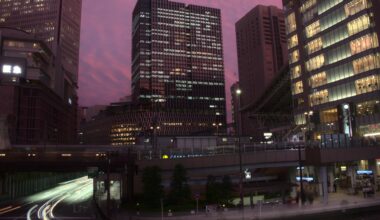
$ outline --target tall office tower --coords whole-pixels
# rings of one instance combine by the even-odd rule
[[[132,90],[133,102],[138,103],[152,113],[153,124],[157,123],[161,126],[160,134],[164,135],[187,134],[192,134],[204,131],[216,130],[221,128],[213,128],[213,124],[220,124],[224,127],[226,123],[225,96],[224,70],[222,40],[221,14],[219,9],[173,2],[166,0],[139,0],[133,12],[132,79]]]
[[[33,34],[38,38],[46,42],[56,56],[56,62],[57,70],[53,79],[54,89],[60,96],[71,102],[77,101],[76,92],[78,77],[79,50],[80,40],[80,34],[81,14],[82,0],[2,0],[0,3],[0,26],[5,27],[10,27],[20,29]]]
[[[242,90],[241,99],[241,105],[242,109],[249,105],[253,104],[263,95],[265,90],[271,83],[282,67],[287,64],[287,53],[284,17],[283,11],[274,6],[266,6],[258,5],[249,12],[235,24],[236,32],[238,57],[239,77],[240,89]],[[242,120],[241,127],[242,134],[252,136],[255,131],[255,124],[249,118],[247,112],[243,112],[241,116]]]
[[[343,136],[378,136],[380,132],[380,52],[378,38],[380,30],[380,1],[374,0],[309,0],[305,1],[293,0],[284,0],[283,3],[286,9],[287,36],[288,40],[292,86],[295,120],[298,125],[304,125],[309,134],[306,136],[314,139],[331,140],[331,136],[327,138],[327,134],[340,139],[333,142],[340,143]]]

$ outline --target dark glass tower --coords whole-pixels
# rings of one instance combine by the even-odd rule
[[[81,9],[82,5],[82,0],[71,0],[67,1],[61,0],[2,0],[0,3],[0,26],[5,27],[9,27],[19,29],[33,34],[39,39],[43,40],[50,47],[57,58],[56,66],[59,66],[54,77],[55,91],[61,96],[67,99],[75,99],[76,95],[76,90],[78,79],[79,48],[80,44]]]
[[[221,22],[221,11],[217,9],[162,0],[139,0],[133,12],[132,78],[132,91],[133,101],[149,111],[163,117],[157,119],[162,124],[173,123],[185,127],[205,127],[201,130],[213,130],[213,125],[222,123],[225,127],[226,116],[225,103],[225,90]],[[173,132],[162,132],[170,135]],[[187,133],[193,133],[192,128]]]

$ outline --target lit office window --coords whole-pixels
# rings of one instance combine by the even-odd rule
[[[357,33],[367,29],[370,27],[370,18],[368,14],[366,14],[352,21],[347,24],[348,28],[349,35],[351,36]]]
[[[298,38],[297,34],[293,35],[292,37],[288,38],[288,49],[292,48],[298,45]]]
[[[294,63],[298,61],[299,59],[299,50],[297,50],[293,51],[291,54],[290,52],[290,55],[289,59],[290,63]]]
[[[330,46],[340,42],[345,39],[349,37],[348,31],[346,26],[341,26],[336,28],[335,28],[322,36],[323,47],[326,48]]]
[[[347,58],[351,56],[351,52],[350,48],[348,44],[344,44],[336,48],[329,50],[326,55],[327,59],[327,63],[325,64],[331,64]]]
[[[336,5],[343,1],[344,0],[321,0],[318,5],[318,14],[320,15]]]
[[[370,54],[370,55],[354,60],[352,64],[353,64],[354,74],[357,74],[368,71],[378,68],[380,68],[380,58],[379,54]]]
[[[306,47],[307,49],[308,54],[310,54],[320,50],[321,48],[322,50],[323,45],[322,38],[320,37],[308,43]]]
[[[323,54],[317,56],[312,58],[306,62],[306,67],[307,71],[310,71],[315,70],[323,66],[325,62],[325,58]]]
[[[375,33],[373,34],[368,34],[352,41],[350,42],[350,46],[352,55],[359,53],[372,48],[378,47],[378,43],[377,34]]]
[[[329,101],[329,93],[327,89],[326,89],[314,93],[309,96],[310,104],[310,106],[313,106],[325,103]]]
[[[302,81],[299,81],[295,83],[292,85],[292,94],[294,95],[299,94],[303,92],[303,85]]]
[[[378,100],[370,100],[372,101],[361,102],[363,103],[358,103],[356,106],[356,112],[358,116],[364,116],[376,114],[380,113],[380,101]]]
[[[329,101],[335,101],[351,97],[356,95],[356,93],[355,86],[353,82],[348,82],[350,83],[340,84],[338,85],[329,89],[329,93],[330,97],[329,96]]]
[[[290,73],[291,71],[291,78],[293,79],[297,78],[301,76],[301,67],[302,66],[298,65],[296,66],[292,68],[291,67]]]
[[[294,12],[290,14],[286,17],[285,21],[287,33],[291,33],[296,30],[296,21],[295,14]]]
[[[321,72],[323,73],[319,73],[314,75],[310,78],[310,86],[313,88],[324,85],[328,82],[327,81],[326,72]]]
[[[303,13],[309,9],[315,6],[317,2],[317,0],[308,0],[306,1],[302,4],[300,8],[300,12]]]
[[[294,117],[296,125],[302,125],[306,124],[306,118],[304,114],[296,114]]]
[[[357,94],[360,94],[367,93],[379,90],[379,80],[380,80],[378,75],[374,76],[375,75],[367,77],[355,81],[355,85]]]
[[[320,25],[320,21],[319,20],[315,22],[306,27],[306,37],[309,38],[317,34],[321,31]]]
[[[347,16],[350,16],[355,14],[367,8],[368,8],[369,4],[368,5],[368,0],[353,0],[345,5],[345,11]]]
[[[320,111],[320,119],[322,123],[326,123],[337,122],[338,120],[338,110],[335,108],[331,109],[325,110],[324,111]]]

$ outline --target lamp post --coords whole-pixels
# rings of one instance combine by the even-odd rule
[[[243,187],[243,177],[242,158],[242,153],[240,140],[241,132],[240,125],[241,127],[241,114],[240,110],[241,106],[240,100],[241,94],[242,93],[241,89],[237,89],[236,92],[237,99],[238,103],[238,118],[236,122],[236,130],[238,138],[237,139],[238,148],[239,156],[239,191],[241,208],[244,208]]]
[[[219,134],[219,127],[223,125],[222,123],[213,123],[213,126],[216,127],[216,136],[220,135]]]
[[[158,156],[157,141],[157,130],[161,129],[160,128],[159,126],[155,125],[150,127],[153,132],[152,144],[153,146],[152,145],[153,149],[153,155],[156,159]]]

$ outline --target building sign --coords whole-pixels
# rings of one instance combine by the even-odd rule
[[[1,75],[0,73],[0,78],[2,81],[17,82],[19,78],[25,78],[26,74],[26,61],[24,58],[6,57],[0,57],[0,69]]]

